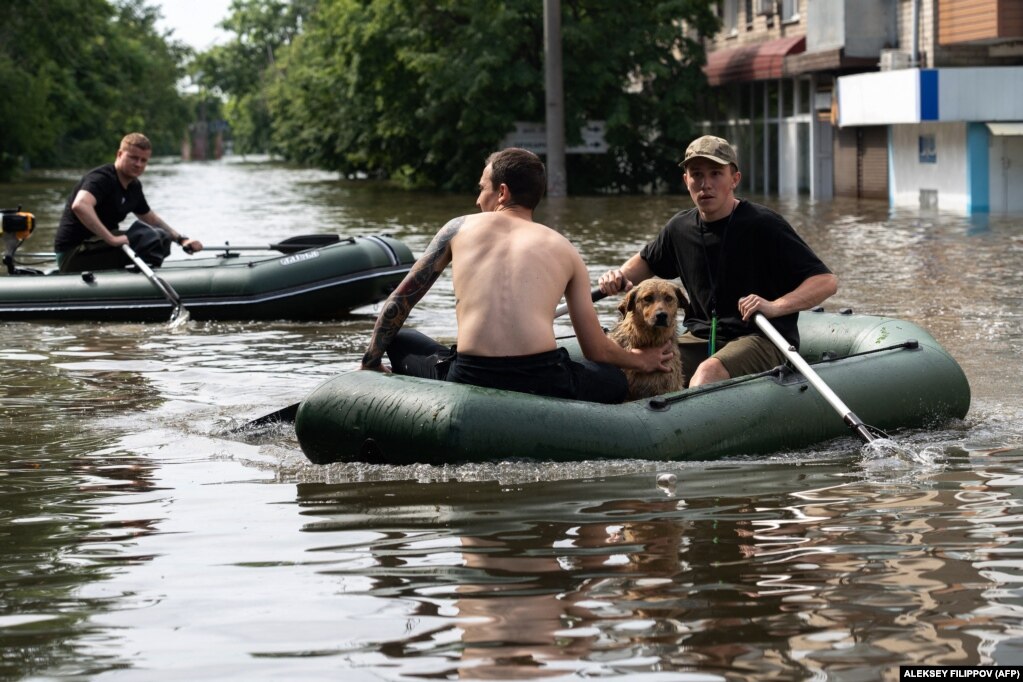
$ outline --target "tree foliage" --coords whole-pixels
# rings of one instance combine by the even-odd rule
[[[175,151],[188,120],[188,109],[176,87],[189,48],[161,36],[155,27],[158,12],[140,0],[37,0],[30,2],[0,1],[0,8],[0,113],[0,179],[23,165],[70,165],[91,163],[109,159],[123,134],[135,130],[143,131],[152,139],[157,152]]]
[[[496,3],[491,12],[473,12],[466,2],[419,3],[414,0],[333,0],[321,3],[304,33],[297,39],[269,93],[276,144],[290,156],[349,173],[363,172],[404,178],[413,183],[472,186],[478,178],[480,159],[499,142],[514,120],[542,111],[541,53],[537,49],[543,28],[513,3]],[[534,33],[526,40],[509,40],[505,37],[525,31]]]
[[[507,0],[483,3],[472,0],[325,0],[288,4],[277,0],[234,0],[232,19],[223,24],[237,33],[237,39],[204,62],[208,84],[216,83],[229,96],[232,127],[244,130],[251,144],[261,143],[291,159],[352,174],[397,178],[413,185],[465,188],[475,186],[481,162],[519,122],[545,120],[543,0]],[[640,0],[615,4],[606,0],[562,0],[566,133],[570,144],[580,142],[579,129],[588,120],[605,120],[610,153],[603,155],[568,155],[570,191],[636,190],[659,183],[680,183],[676,164],[694,129],[688,113],[703,94],[702,49],[695,36],[714,32],[718,23],[706,0]]]
[[[564,74],[566,103],[566,134],[570,137],[589,119],[606,120],[606,137],[612,152],[606,156],[572,155],[568,157],[570,186],[574,175],[582,174],[590,187],[632,191],[664,182],[675,190],[681,186],[681,174],[677,165],[694,133],[693,116],[703,109],[699,101],[708,95],[705,78],[700,69],[706,56],[696,36],[713,34],[719,26],[708,1],[678,0],[659,2],[609,3],[598,0],[565,1],[563,23]]]
[[[219,25],[233,35],[232,39],[197,56],[190,68],[194,81],[205,91],[217,96],[229,95],[227,109],[236,150],[240,152],[273,151],[271,136],[272,122],[266,99],[269,85],[278,74],[277,55],[289,45],[302,28],[304,18],[312,12],[317,0],[232,0],[228,17]]]

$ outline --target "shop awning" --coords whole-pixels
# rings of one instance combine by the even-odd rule
[[[802,53],[805,49],[805,35],[772,40],[752,45],[723,50],[719,50],[709,53],[704,71],[711,85],[715,86],[731,82],[744,82],[777,79],[783,75],[784,60],[787,55]]]
[[[986,124],[992,135],[997,136],[1023,136],[1023,122],[1007,122],[993,123]]]

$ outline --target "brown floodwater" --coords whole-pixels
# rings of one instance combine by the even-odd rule
[[[505,679],[738,680],[761,679],[896,680],[900,664],[1023,665],[1023,431],[1019,387],[1023,378],[1023,216],[980,217],[892,209],[878,202],[754,199],[779,209],[841,278],[840,292],[824,307],[905,318],[926,327],[964,367],[973,391],[972,409],[964,421],[892,435],[905,449],[894,452],[862,447],[852,436],[803,451],[691,463],[510,461],[468,466],[312,465],[304,458],[289,427],[246,441],[227,430],[301,398],[322,380],[356,367],[375,319],[372,305],[334,322],[193,322],[178,330],[162,325],[0,321],[0,679],[163,680],[316,680]],[[212,163],[155,162],[143,177],[151,206],[178,230],[209,243],[258,244],[307,233],[392,234],[420,254],[438,227],[455,215],[474,211],[472,187],[457,196],[407,192],[259,160],[230,159]],[[572,238],[595,276],[634,253],[688,197],[576,197],[543,203],[537,217]],[[40,225],[23,250],[48,252],[63,201],[82,170],[40,173],[0,188],[0,205],[33,211]],[[443,277],[407,322],[434,336],[450,338],[454,330],[450,278]],[[613,321],[614,301],[597,304],[603,320]],[[657,485],[661,473],[676,474],[675,486]]]

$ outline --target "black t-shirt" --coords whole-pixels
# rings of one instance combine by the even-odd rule
[[[77,218],[71,207],[74,200],[80,190],[86,190],[96,198],[96,214],[108,230],[114,231],[129,213],[143,215],[151,211],[146,200],[139,180],[133,180],[126,188],[121,185],[113,164],[106,164],[88,172],[72,190],[66,204],[56,232],[54,248],[57,253],[69,251],[94,234]]]
[[[765,207],[746,201],[741,201],[728,218],[704,224],[695,208],[681,212],[672,217],[655,239],[643,248],[640,254],[657,276],[668,279],[679,277],[691,300],[692,313],[683,321],[688,330],[702,338],[709,338],[712,311],[716,309],[718,318],[718,337],[724,341],[760,331],[755,324],[743,322],[738,310],[738,299],[750,294],[773,300],[796,289],[807,277],[831,272],[781,215]],[[798,347],[797,312],[789,315],[771,319],[772,323],[789,342]]]

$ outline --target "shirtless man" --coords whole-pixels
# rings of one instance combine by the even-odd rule
[[[667,371],[671,347],[625,351],[604,334],[591,301],[588,272],[579,253],[565,237],[533,220],[533,211],[542,196],[547,181],[543,164],[534,153],[512,147],[490,155],[480,178],[477,205],[484,213],[452,219],[440,230],[404,280],[384,303],[362,362],[362,368],[387,371],[381,360],[386,351],[395,372],[515,391],[609,403],[623,401],[627,388],[621,367],[650,371]],[[400,329],[410,313],[450,262],[452,266],[458,328],[456,348],[448,348],[419,333]],[[553,330],[554,311],[563,295],[566,299],[570,318],[586,361],[572,361],[564,349],[558,349]]]

